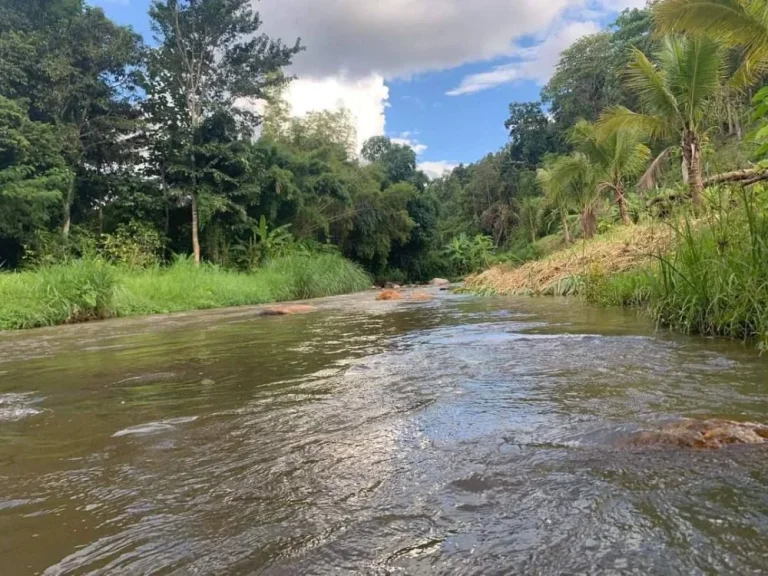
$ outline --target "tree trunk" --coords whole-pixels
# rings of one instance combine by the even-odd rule
[[[593,207],[588,207],[583,209],[581,216],[581,225],[584,238],[587,240],[593,238],[597,230],[597,216]]]
[[[626,198],[625,199],[623,184],[619,181],[615,188],[615,192],[616,196],[615,200],[618,206],[620,214],[623,224],[628,226],[632,224],[632,221],[629,214]]]
[[[560,209],[561,223],[563,234],[564,241],[566,245],[571,245],[571,239],[567,221],[567,213],[565,209]]]
[[[688,182],[694,206],[699,207],[702,202],[702,194],[704,189],[701,159],[701,146],[700,141],[697,135],[690,131],[685,131],[683,138],[683,155],[688,174]]]
[[[192,212],[192,238],[194,261],[196,266],[199,266],[201,261],[201,256],[199,240],[198,211],[197,199],[195,193],[192,196],[191,208]]]
[[[62,235],[65,240],[69,238],[71,227],[71,207],[73,202],[75,181],[73,180],[69,186],[65,195],[63,205],[63,218]]]

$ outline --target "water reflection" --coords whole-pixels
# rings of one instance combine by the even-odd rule
[[[377,303],[369,295],[328,299],[314,315],[261,319],[253,311],[239,310],[97,324],[0,336],[0,564],[6,574],[221,573],[403,573],[458,574],[594,572],[637,573],[750,572],[764,568],[768,546],[768,467],[761,447],[704,452],[663,449],[619,449],[615,440],[652,422],[683,416],[707,416],[768,421],[768,363],[749,350],[731,343],[654,334],[653,327],[629,313],[592,309],[570,301],[487,299],[443,295],[430,302]],[[4,405],[17,411],[4,417]]]

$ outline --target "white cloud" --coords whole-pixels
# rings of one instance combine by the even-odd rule
[[[431,179],[439,178],[459,166],[457,163],[442,161],[426,161],[418,164],[418,169],[422,171]]]
[[[320,79],[305,78],[296,80],[289,85],[285,96],[294,116],[301,117],[311,111],[347,109],[356,121],[358,151],[367,139],[373,136],[385,134],[385,110],[388,105],[389,91],[382,76],[372,75],[366,78],[351,80],[335,77]]]
[[[459,65],[514,54],[516,41],[523,37],[535,35],[547,30],[559,22],[592,19],[596,15],[644,5],[644,0],[318,0],[254,0],[254,7],[261,12],[264,22],[264,31],[289,43],[300,37],[307,50],[296,57],[294,70],[301,75],[309,73],[316,77],[344,74],[351,78],[366,77],[372,73],[379,74],[388,79],[434,70],[448,69]]]
[[[581,37],[598,32],[601,28],[596,22],[572,22],[567,24],[547,37],[544,41],[532,47],[518,49],[516,62],[495,67],[489,71],[470,75],[464,78],[458,87],[448,92],[448,96],[456,96],[474,93],[518,80],[533,80],[540,84],[545,84],[552,74],[562,52]]]
[[[251,0],[264,21],[263,31],[290,44],[299,36],[307,49],[296,57],[291,72],[302,78],[292,84],[287,97],[295,113],[303,114],[310,110],[334,109],[342,105],[350,109],[357,119],[358,141],[385,133],[385,115],[389,96],[385,81],[504,56],[522,57],[516,42],[525,37],[536,37],[574,19],[584,22],[607,12],[617,12],[626,7],[644,5],[645,0],[293,0]],[[527,55],[517,67],[495,69],[474,80],[488,87],[520,77],[542,80],[536,70],[537,62],[548,62],[547,49],[553,45],[552,39],[540,47],[538,56]],[[462,84],[456,93],[469,93],[468,85]]]
[[[465,63],[508,54],[515,39],[549,27],[566,9],[581,6],[584,0],[397,0],[265,0],[253,4],[262,14],[265,32],[289,42],[300,36],[307,50],[295,58],[295,71],[299,74],[310,73],[316,76],[344,74],[349,77],[364,77],[372,73],[383,75],[386,79],[432,70],[451,68]]]
[[[420,155],[428,149],[428,146],[421,143],[413,137],[417,133],[404,132],[396,136],[391,138],[391,141],[396,144],[408,146],[412,148],[417,155]]]

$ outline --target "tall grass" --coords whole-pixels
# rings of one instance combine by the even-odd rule
[[[642,307],[660,324],[685,333],[727,337],[755,342],[763,349],[768,349],[768,206],[762,196],[743,190],[734,195],[720,190],[710,196],[710,207],[705,218],[695,221],[685,217],[675,229],[675,249],[668,254],[660,254],[656,264],[608,277],[587,278],[585,294],[589,301],[600,304]]]
[[[108,317],[114,313],[113,295],[117,277],[115,268],[101,259],[83,259],[20,273],[0,273],[0,329],[30,328],[40,326],[79,322]]]
[[[84,259],[25,272],[0,274],[0,329],[17,329],[77,322],[108,317],[169,313],[182,311],[257,304],[334,295],[359,291],[368,287],[371,281],[368,275],[358,266],[336,254],[287,255],[252,273],[233,272],[210,266],[195,267],[189,260],[181,259],[166,268],[157,267],[146,270],[135,270],[115,267],[99,259]]]
[[[651,313],[660,323],[687,333],[725,336],[739,339],[756,341],[764,350],[768,345],[768,207],[763,198],[742,189],[736,198],[723,194],[716,195],[713,208],[704,223],[694,226],[687,220],[677,231],[677,247],[672,255],[660,258],[659,266],[651,277],[649,303]]]

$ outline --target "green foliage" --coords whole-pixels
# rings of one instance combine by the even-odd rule
[[[153,267],[159,265],[163,244],[163,240],[158,231],[152,226],[142,222],[133,221],[127,224],[120,224],[114,234],[103,234],[100,240],[102,253],[110,261],[127,267],[137,269]]]
[[[469,274],[485,268],[489,265],[491,257],[491,251],[493,247],[493,242],[491,238],[483,235],[477,235],[471,238],[465,234],[461,234],[446,245],[443,252],[446,258],[451,262],[454,274],[460,276]]]
[[[259,222],[259,226],[255,228],[252,237],[246,242],[235,246],[236,257],[241,268],[252,271],[277,257],[284,255],[295,238],[288,231],[290,224],[273,229],[269,229],[266,218],[262,215]]]
[[[87,229],[76,225],[71,231],[67,238],[63,239],[59,233],[41,229],[37,230],[24,248],[24,264],[29,267],[36,268],[41,268],[83,258],[95,258],[98,254],[98,237]]]
[[[102,259],[89,258],[41,267],[33,272],[9,273],[0,274],[0,329],[30,328],[58,324],[79,322],[107,317],[113,314],[114,296],[117,275],[116,270]]]
[[[0,96],[0,237],[14,238],[22,242],[28,242],[36,230],[47,227],[52,218],[53,209],[60,204],[65,190],[71,185],[73,174],[67,167],[63,156],[62,143],[55,128],[47,124],[31,121],[20,104]]]
[[[757,340],[763,347],[768,346],[768,206],[764,193],[757,195],[741,190],[740,208],[733,209],[730,195],[717,192],[711,201],[713,207],[705,224],[695,228],[688,220],[676,230],[678,241],[674,255],[660,257],[659,269],[651,284],[650,311],[659,322],[684,332],[708,335],[718,335],[747,340]]]
[[[362,290],[370,286],[371,280],[363,270],[338,255],[330,254],[315,254],[310,256],[296,255],[276,259],[253,275],[227,271],[208,265],[198,268],[188,258],[181,258],[168,268],[155,267],[142,270],[130,270],[116,267],[101,259],[79,259],[26,272],[0,274],[0,330],[37,327],[117,316],[169,313],[189,310],[257,304],[296,299],[328,296]]]
[[[662,33],[676,33],[683,32],[716,41],[742,50],[739,68],[733,76],[733,83],[741,87],[751,85],[760,79],[765,70],[765,63],[768,58],[768,14],[763,0],[665,0],[654,6],[655,20]]]

